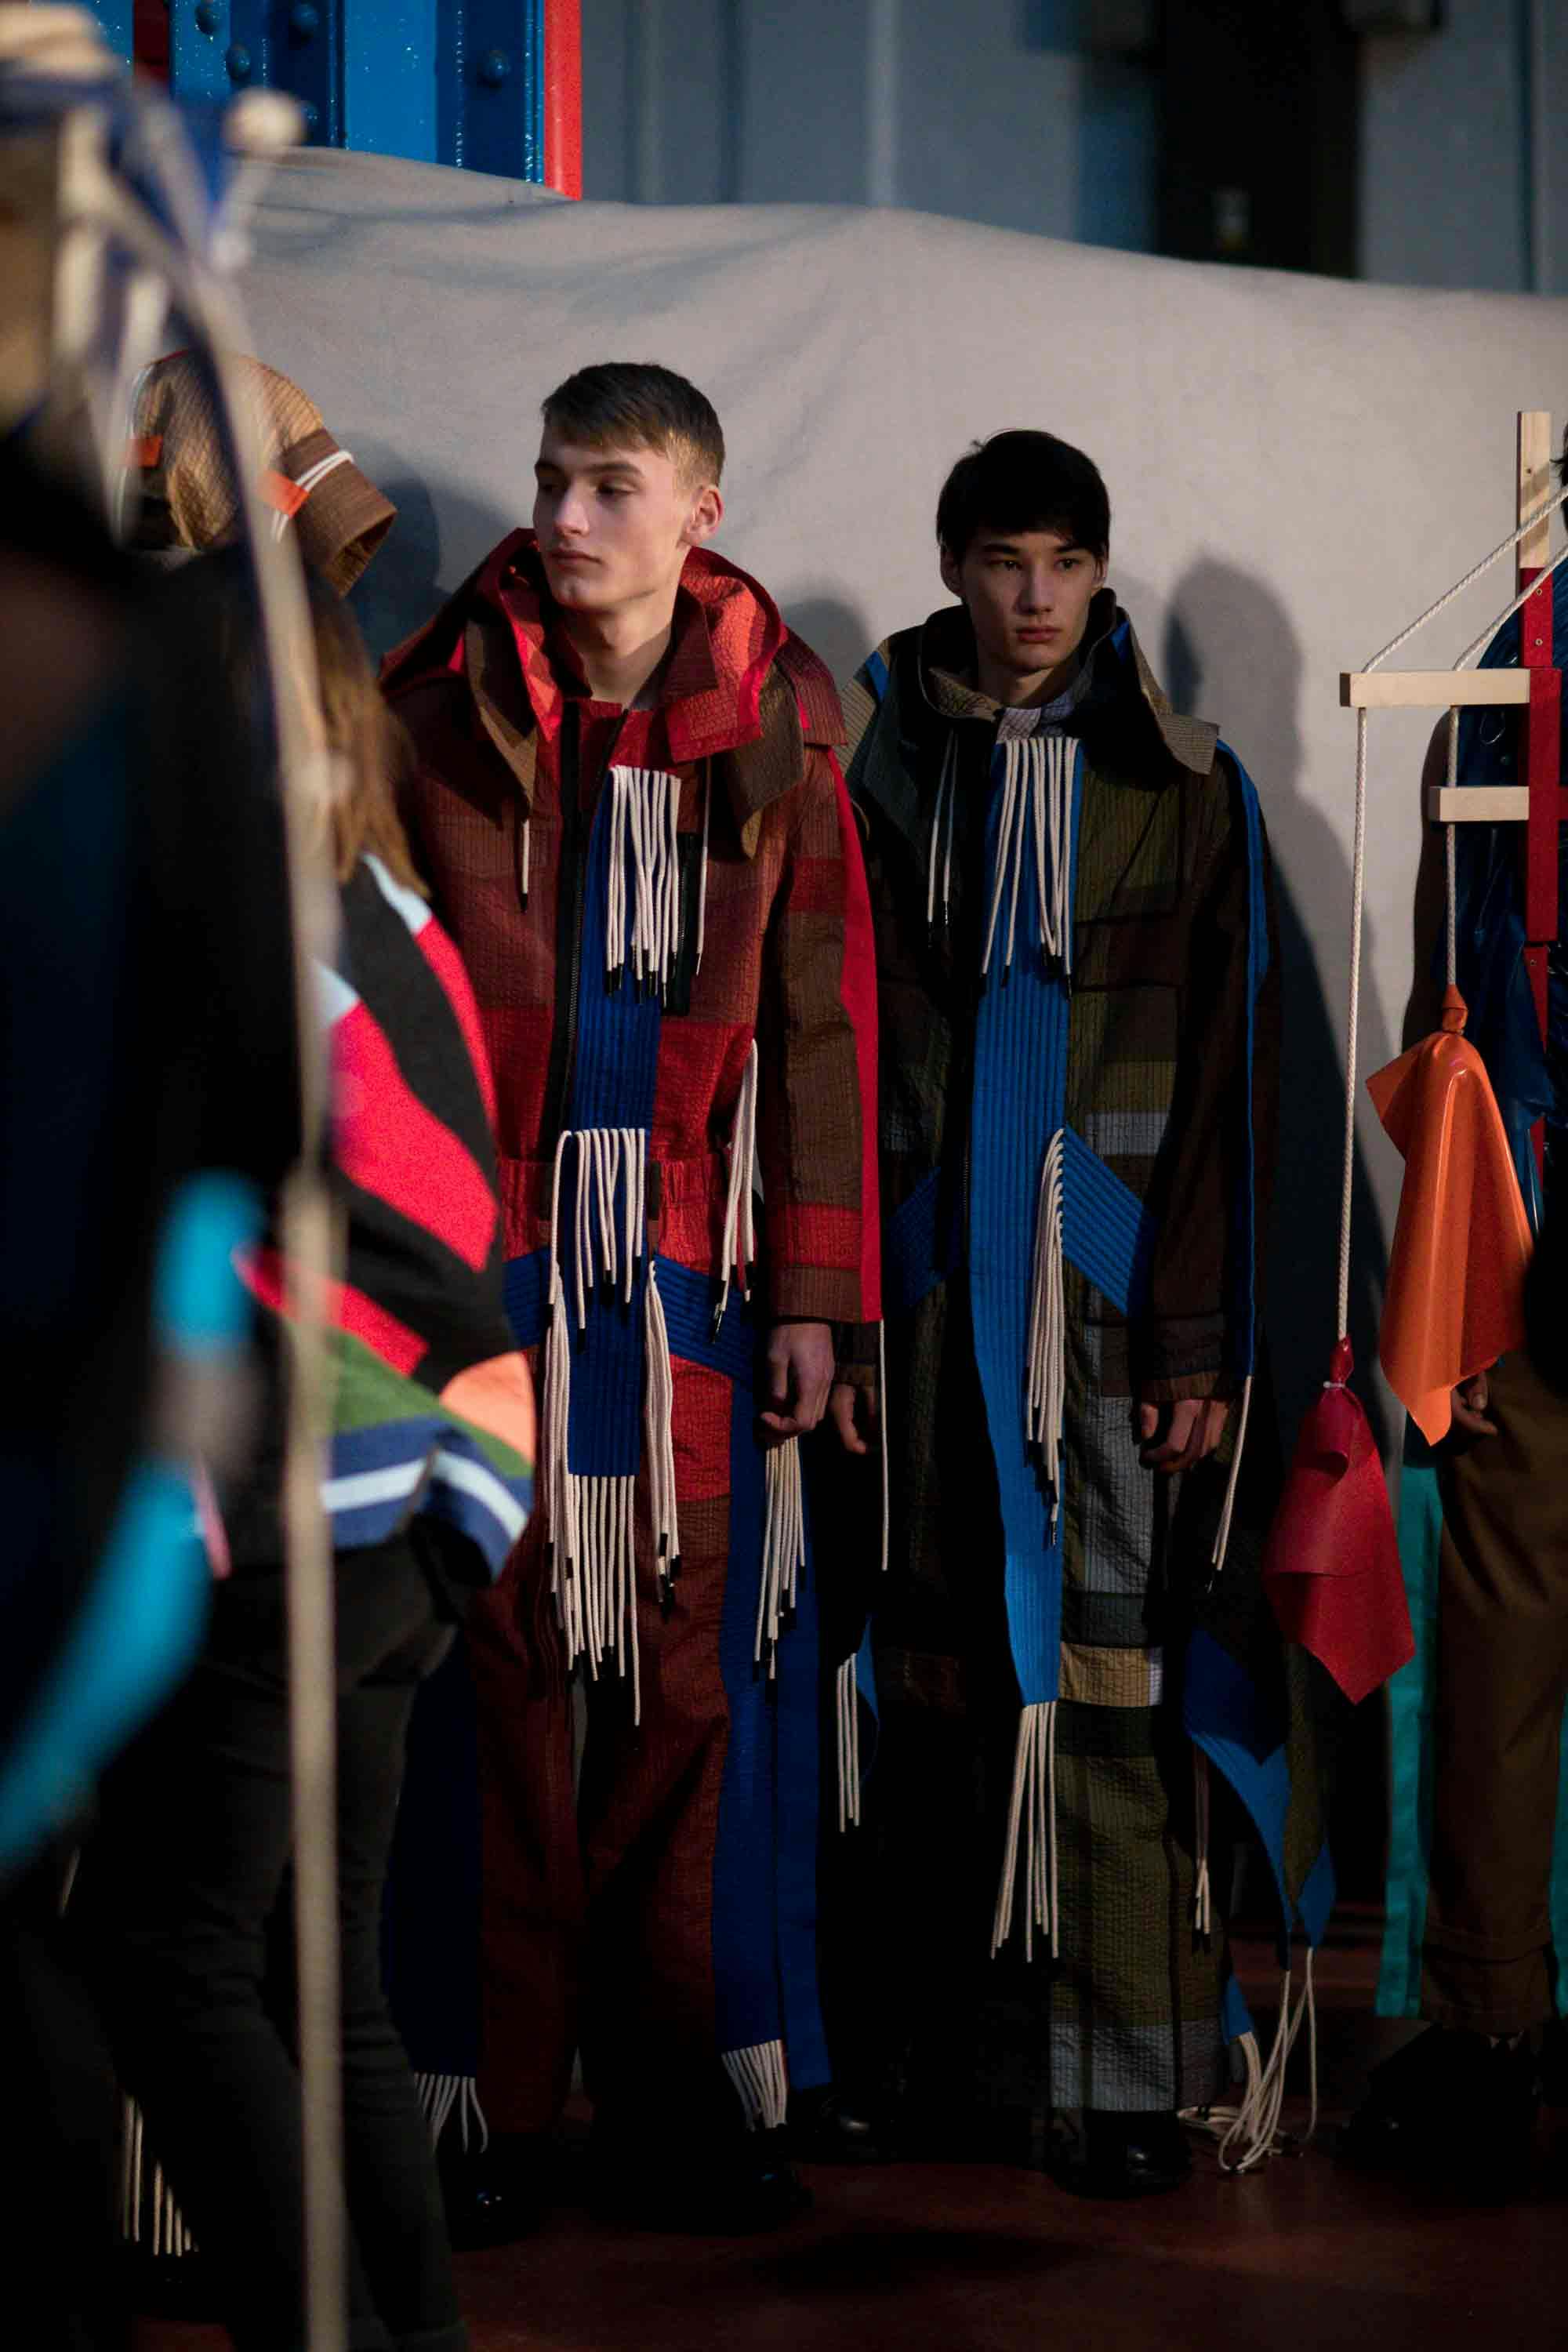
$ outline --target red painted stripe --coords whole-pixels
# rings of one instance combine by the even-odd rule
[[[496,1121],[497,1107],[493,1076],[479,1010],[466,969],[455,943],[434,918],[424,924],[416,936],[419,948],[443,988],[462,1031],[493,1135]]]
[[[341,1018],[332,1030],[336,1094],[343,1110],[334,1124],[334,1154],[343,1176],[442,1240],[474,1270],[483,1267],[489,1256],[500,1217],[494,1182],[455,1134],[420,1101],[405,1081],[389,1042],[362,1002]]]
[[[373,1351],[402,1376],[411,1376],[426,1352],[427,1341],[365,1294],[346,1282],[331,1281],[325,1286],[327,1310],[321,1319],[363,1339]],[[287,1275],[285,1262],[276,1249],[268,1245],[240,1258],[237,1266],[241,1277],[260,1303],[281,1316],[292,1310],[288,1295],[297,1278]]]
[[[833,752],[826,752],[835,781],[844,876],[843,897],[845,939],[840,996],[855,1035],[859,1083],[862,1157],[861,1318],[868,1323],[881,1319],[878,1108],[878,1002],[874,930],[858,834],[840,766]]]
[[[580,0],[544,0],[544,173],[546,184],[571,199],[582,196],[582,56]]]

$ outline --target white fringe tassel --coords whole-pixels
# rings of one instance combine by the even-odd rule
[[[470,2128],[477,2132],[476,2152],[482,2154],[489,2146],[489,2134],[473,2077],[424,2073],[415,2075],[419,2102],[430,2128],[432,2148],[437,2147],[448,2124],[457,2116],[463,2152],[470,2150]]]
[[[1289,1968],[1282,1974],[1279,2019],[1268,2063],[1260,2065],[1257,2037],[1250,2032],[1239,2038],[1248,2080],[1239,2105],[1194,2107],[1182,2111],[1182,2121],[1218,2139],[1220,2170],[1239,2176],[1257,2168],[1277,2153],[1302,2151],[1315,2135],[1319,2111],[1318,2062],[1313,1951],[1308,1948],[1302,1997],[1292,2006],[1293,1975]],[[1288,2066],[1304,2021],[1309,2033],[1310,2113],[1306,2131],[1299,2139],[1282,2131],[1281,2123]]]
[[[1063,1245],[1064,1129],[1056,1131],[1045,1154],[1038,1191],[1027,1355],[1027,1435],[1044,1470],[1051,1498],[1050,1531],[1055,1535],[1059,1506],[1060,1452],[1064,1430],[1066,1323]]]
[[[1032,828],[1039,932],[1044,953],[1067,975],[1071,971],[1071,890],[1070,824],[1073,746],[1067,737],[1033,735],[1005,740],[1002,808],[994,877],[982,963],[982,976],[989,976],[1005,898],[1008,907],[1003,974],[1010,971],[1015,952],[1019,891],[1028,853],[1026,837]],[[934,847],[927,899],[933,902]]]
[[[839,1664],[836,1675],[837,1781],[838,1831],[861,1824],[860,1783],[861,1770],[856,1659],[853,1654]]]
[[[1211,1790],[1209,1765],[1205,1754],[1194,1745],[1193,1748],[1195,1871],[1194,1899],[1194,1930],[1206,1939],[1212,1936],[1212,1899],[1209,1856]]]
[[[612,987],[618,986],[629,961],[636,985],[665,997],[679,945],[680,907],[678,826],[680,779],[663,771],[612,765],[608,777],[611,795],[606,977]]]
[[[942,875],[942,921],[944,931],[951,927],[951,895],[958,730],[950,730],[942,766],[931,830],[928,860],[928,934],[935,934],[939,853],[945,832],[945,845],[940,861]]]
[[[195,2241],[178,2207],[171,2186],[147,2147],[143,2120],[139,2104],[128,2095],[121,2095],[120,2231],[126,2244],[145,2245],[152,2256],[181,2258],[195,2251]]]
[[[1227,1551],[1235,1504],[1247,1430],[1253,1379],[1249,1374],[1243,1382],[1237,1427],[1220,1519],[1211,1557],[1213,1574],[1215,1580],[1223,1570]]]
[[[661,1606],[668,1611],[680,1564],[679,1538],[673,1440],[674,1388],[667,1327],[655,1266],[648,1264],[645,1302],[644,1427],[655,1557]]]
[[[722,2053],[722,2063],[742,2103],[750,2130],[782,2128],[786,2119],[788,2091],[787,2072],[783,2041],[776,2040]]]
[[[584,1656],[595,1680],[607,1653],[615,1652],[618,1674],[632,1679],[634,1723],[640,1723],[640,1682],[636,1575],[635,1475],[589,1476],[572,1473],[567,1464],[573,1334],[561,1263],[566,1240],[561,1230],[561,1176],[567,1145],[575,1150],[577,1181],[573,1250],[578,1336],[585,1335],[587,1300],[594,1288],[629,1306],[645,1247],[647,1137],[641,1129],[605,1129],[564,1131],[557,1145],[552,1181],[549,1316],[545,1357],[542,1454],[552,1583],[571,1664]],[[645,1428],[650,1432],[650,1479],[655,1490],[655,1538],[662,1536],[661,1580],[673,1556],[674,1486],[668,1343],[645,1368]],[[655,1301],[645,1308],[645,1333],[663,1333],[662,1305]],[[617,1216],[616,1191],[625,1192]]]
[[[799,1575],[805,1563],[804,1496],[798,1438],[791,1438],[770,1449],[764,1458],[766,1486],[763,1552],[754,1649],[754,1662],[767,1664],[770,1681],[776,1675],[777,1643],[797,1599]]]
[[[754,1197],[757,1150],[756,1126],[758,1083],[758,1050],[753,1039],[742,1076],[731,1132],[726,1207],[721,1246],[721,1290],[714,1315],[713,1330],[717,1338],[727,1307],[732,1282],[740,1286],[742,1297],[749,1304],[755,1260]]]
[[[1024,1923],[1026,1959],[1032,1959],[1035,1929],[1047,1938],[1053,1959],[1058,1954],[1058,1855],[1056,1828],[1056,1701],[1026,1705],[1021,1711],[1005,1853],[991,1946],[993,1958],[1000,1951],[1012,1931],[1021,1855],[1024,1866]]]

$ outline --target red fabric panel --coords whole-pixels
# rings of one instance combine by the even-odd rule
[[[880,1225],[879,1176],[877,981],[874,931],[859,836],[837,758],[827,752],[835,779],[843,860],[845,939],[841,995],[856,1040],[859,1079],[862,1160],[861,1320],[880,1321]]]
[[[769,1221],[776,1255],[787,1265],[858,1273],[863,1261],[862,1219],[858,1210],[806,1205],[779,1207]]]
[[[678,1504],[727,1497],[730,1485],[730,1445],[731,1410],[738,1392],[726,1376],[680,1359],[671,1359],[674,1392],[673,1439]]]
[[[477,1273],[487,1262],[500,1216],[491,1180],[458,1139],[406,1086],[388,1039],[361,1002],[334,1024],[332,1051],[340,1114],[334,1122],[334,1152],[343,1177],[432,1233]]]
[[[454,942],[434,918],[423,925],[416,937],[420,950],[438,979],[457,1017],[469,1052],[489,1123],[494,1129],[497,1112],[495,1087],[479,1011],[466,971]]]
[[[363,1340],[384,1360],[403,1376],[411,1376],[426,1352],[426,1340],[367,1296],[348,1283],[333,1281],[327,1286],[327,1322]],[[240,1277],[262,1304],[279,1315],[285,1314],[285,1262],[274,1248],[268,1246],[247,1255],[237,1264]]]

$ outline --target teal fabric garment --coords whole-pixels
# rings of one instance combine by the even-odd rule
[[[1431,1726],[1436,1674],[1436,1622],[1442,1517],[1436,1471],[1418,1433],[1411,1430],[1401,1475],[1397,1535],[1415,1642],[1415,1654],[1389,1685],[1389,1843],[1384,1899],[1385,1925],[1374,2010],[1381,2016],[1415,2018],[1420,2015],[1421,1957],[1427,1895],[1432,1810]],[[1559,2009],[1563,2000],[1563,1967],[1568,1949],[1568,1716],[1564,1713],[1550,1905]]]

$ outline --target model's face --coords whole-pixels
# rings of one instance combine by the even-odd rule
[[[716,486],[692,486],[666,453],[644,447],[584,446],[564,439],[546,425],[537,463],[533,522],[549,587],[560,604],[576,612],[608,615],[645,602],[672,600],[688,552],[716,530],[723,507]]]
[[[961,562],[942,551],[942,577],[968,609],[984,667],[1021,683],[1037,680],[1068,659],[1083,641],[1091,600],[1105,577],[1105,565],[1080,547],[1048,530],[1000,535],[984,530],[973,537]]]

